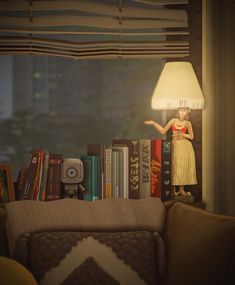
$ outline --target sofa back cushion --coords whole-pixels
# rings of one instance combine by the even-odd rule
[[[159,198],[149,198],[136,200],[126,199],[108,199],[93,201],[86,201],[67,198],[48,202],[41,201],[25,200],[12,202],[5,205],[7,212],[6,226],[9,244],[10,254],[14,254],[15,245],[18,239],[25,233],[31,233],[37,231],[65,230],[78,231],[95,231],[99,232],[110,231],[129,231],[144,230],[161,233],[165,222],[165,207]]]
[[[121,199],[109,199],[93,201],[85,201],[69,199],[65,199],[48,202],[26,200],[13,202],[6,205],[7,214],[6,225],[11,255],[24,262],[42,284],[63,284],[72,284],[73,276],[82,275],[81,271],[89,264],[99,273],[106,272],[101,275],[111,282],[119,282],[122,276],[123,284],[156,284],[156,276],[164,274],[164,245],[160,236],[165,222],[165,207],[159,198],[150,198],[135,200],[119,198]],[[54,260],[61,260],[61,256],[64,252],[63,245],[71,252],[71,259],[67,259],[69,255],[65,255],[65,261],[70,260],[65,267],[65,271],[60,268],[56,271],[50,267],[43,268],[44,264],[53,264]],[[68,245],[70,235],[75,243]],[[84,236],[84,232],[89,232],[90,234]],[[61,282],[53,281],[59,278]],[[41,259],[41,252],[45,253]],[[110,265],[113,271],[108,270]],[[78,282],[78,284],[91,284]],[[44,246],[40,241],[45,241]],[[100,249],[100,255],[96,255]],[[61,273],[65,274],[60,278]],[[90,269],[89,274],[93,273]]]

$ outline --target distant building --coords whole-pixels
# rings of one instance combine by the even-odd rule
[[[0,56],[0,118],[3,119],[11,118],[13,114],[13,108],[12,104],[13,100],[13,79],[12,56]]]
[[[14,111],[30,110],[34,112],[40,112],[44,113],[49,111],[48,86],[48,57],[26,56],[15,56],[13,60],[13,66],[14,82],[13,86],[14,90]]]
[[[65,59],[64,58],[50,57],[48,63],[48,80],[49,102],[49,108],[50,112],[58,113],[62,115],[69,115],[76,116],[86,114],[91,111],[86,108],[85,100],[88,96],[87,91],[90,87],[89,74],[89,63],[86,61],[80,61]]]

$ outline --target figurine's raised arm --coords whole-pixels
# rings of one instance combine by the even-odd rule
[[[163,135],[167,133],[167,132],[170,128],[174,122],[175,120],[176,119],[172,119],[165,125],[167,126],[163,127],[159,124],[151,120],[146,121],[144,122],[145,124],[154,126],[157,130],[158,131],[162,134],[163,134]]]

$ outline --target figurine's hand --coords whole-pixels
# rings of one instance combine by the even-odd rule
[[[180,133],[176,133],[172,134],[173,139],[175,137],[182,138],[183,137],[188,139],[189,137],[189,135],[188,134]]]
[[[145,124],[152,125],[154,124],[154,121],[150,120],[146,121],[144,121]]]
[[[173,139],[175,137],[177,137],[179,138],[185,135],[181,133],[176,133],[172,134]]]

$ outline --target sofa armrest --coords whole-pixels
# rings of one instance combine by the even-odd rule
[[[180,202],[176,202],[168,207],[165,228],[163,233],[163,237],[166,245],[167,267],[167,273],[164,282],[165,285],[179,284],[183,285],[186,284],[195,285],[201,284],[205,285],[216,284],[235,284],[235,217],[226,216],[214,214]]]

